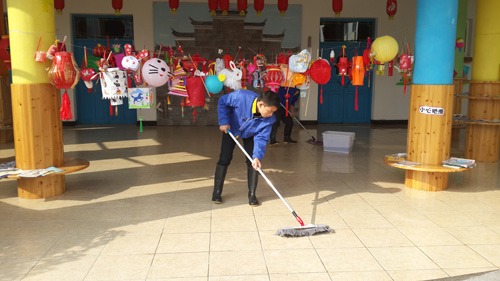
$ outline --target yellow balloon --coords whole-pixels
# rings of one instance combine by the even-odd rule
[[[225,81],[226,77],[224,74],[222,74],[218,75],[219,82],[220,80],[221,82]]]
[[[387,35],[378,38],[374,41],[371,47],[371,52],[375,54],[374,59],[382,63],[384,63],[393,59],[398,53],[398,44],[396,40],[392,37]]]

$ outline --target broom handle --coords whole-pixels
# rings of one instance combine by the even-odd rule
[[[297,118],[290,113],[291,112],[287,110],[290,115],[291,116],[292,116],[295,121],[310,135],[314,141],[316,141],[315,137],[310,133],[309,132],[301,123]],[[282,104],[280,102],[280,104],[286,111],[286,107]]]
[[[304,226],[304,222],[302,220],[296,213],[289,205],[274,186],[269,179],[268,179],[260,168],[257,168],[257,170],[265,180],[268,184],[278,196],[294,216],[301,226]],[[228,133],[248,159],[253,163],[253,160],[243,147],[230,131],[231,130],[227,130]]]

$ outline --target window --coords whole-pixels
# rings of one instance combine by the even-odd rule
[[[356,42],[361,41],[365,41],[373,34],[374,26],[374,21],[367,21],[345,20],[341,21],[329,20],[321,20],[320,25],[320,38],[321,42],[337,42],[354,41]]]
[[[107,38],[108,35],[109,38],[126,39],[133,39],[133,16],[99,16],[79,15],[74,17],[75,29],[75,38],[81,39],[90,38]]]

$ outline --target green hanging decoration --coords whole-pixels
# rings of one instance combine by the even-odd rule
[[[143,116],[139,116],[140,124],[140,131],[142,134],[143,130],[142,117]]]

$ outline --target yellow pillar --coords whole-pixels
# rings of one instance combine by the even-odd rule
[[[54,86],[49,83],[45,68],[49,67],[52,61],[47,59],[45,64],[35,62],[34,53],[40,37],[42,37],[42,50],[46,51],[55,40],[55,25],[53,0],[7,0],[7,7],[9,23],[10,44],[12,67],[12,95],[14,131],[14,138],[17,167],[21,169],[39,169],[51,166],[62,166],[64,162],[63,153],[62,123],[59,119],[60,95]],[[45,198],[55,196],[63,193],[65,189],[65,182],[64,175],[51,175],[51,176],[18,180],[18,195],[23,198]]]
[[[498,20],[498,11],[500,11],[500,1],[496,0],[477,0],[476,24],[474,42],[472,77],[468,113],[469,119],[481,118],[482,119],[492,120],[497,119],[500,113],[500,102],[497,98],[500,94],[500,87],[498,87],[500,76],[500,33],[500,23]],[[498,162],[499,157],[500,137],[500,128],[499,124],[468,124],[466,131],[466,146],[465,157],[474,159],[481,162]]]

